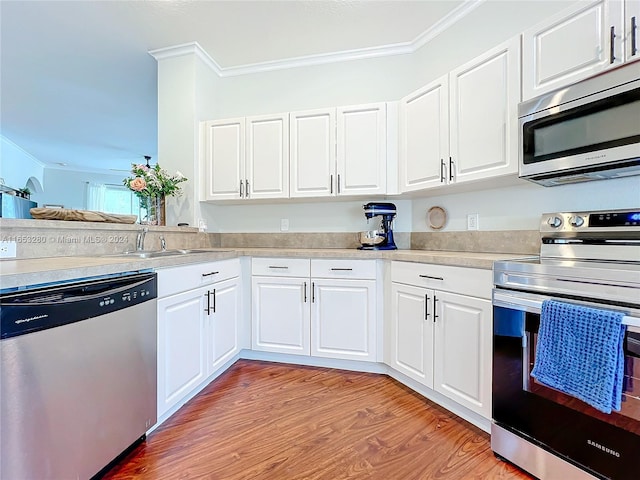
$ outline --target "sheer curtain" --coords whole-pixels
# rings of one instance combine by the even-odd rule
[[[105,205],[106,189],[106,185],[97,183],[87,182],[87,199],[86,206],[87,210],[98,211],[104,211]]]

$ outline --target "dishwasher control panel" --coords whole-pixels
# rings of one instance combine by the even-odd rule
[[[157,281],[155,273],[137,273],[114,278],[100,279],[88,279],[25,291],[8,293],[0,296],[0,338],[4,339],[93,318],[149,301],[157,298]]]

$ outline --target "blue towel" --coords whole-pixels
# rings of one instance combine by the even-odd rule
[[[536,358],[531,375],[542,383],[577,398],[605,413],[620,410],[624,371],[624,354],[623,345],[626,328],[622,323],[624,313],[581,306],[557,301],[543,301],[536,351]]]

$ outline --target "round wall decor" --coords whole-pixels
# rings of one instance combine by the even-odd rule
[[[443,207],[437,206],[433,206],[428,210],[427,215],[427,221],[428,225],[431,229],[438,230],[442,229],[446,225],[447,219],[447,214]]]

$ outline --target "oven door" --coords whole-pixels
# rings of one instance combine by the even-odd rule
[[[493,293],[493,420],[495,424],[601,478],[624,479],[639,478],[638,457],[640,453],[640,329],[629,327],[625,338],[625,378],[621,411],[606,415],[577,399],[537,382],[531,375],[536,355],[536,346],[542,301],[553,297],[496,288]],[[578,301],[583,304],[597,308],[612,308],[612,306]],[[637,309],[619,308],[638,318],[640,313]]]

